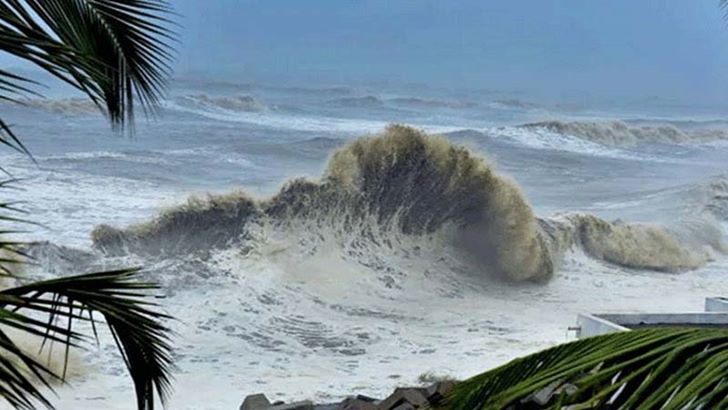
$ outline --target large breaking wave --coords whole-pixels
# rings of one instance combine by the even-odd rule
[[[239,249],[246,251],[272,235],[283,236],[302,253],[315,254],[325,243],[334,243],[343,256],[369,267],[377,268],[372,261],[377,254],[426,247],[432,254],[420,256],[436,261],[444,254],[454,255],[468,266],[468,270],[488,277],[520,281],[548,279],[554,274],[564,253],[577,247],[595,259],[629,268],[674,271],[698,268],[726,249],[720,234],[707,237],[704,229],[669,229],[654,225],[606,221],[591,215],[568,214],[538,219],[517,184],[497,172],[491,164],[462,147],[410,127],[394,125],[381,134],[359,139],[334,153],[322,178],[317,181],[298,179],[290,181],[273,197],[263,200],[254,199],[242,192],[191,199],[186,204],[167,210],[149,222],[123,229],[102,225],[93,230],[94,245],[109,255],[130,253],[159,257],[209,252],[214,249]],[[715,201],[722,202],[720,190],[726,190],[727,183],[708,185],[706,209]]]

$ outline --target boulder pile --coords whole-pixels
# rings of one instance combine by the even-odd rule
[[[256,394],[247,396],[238,410],[413,410],[437,407],[452,390],[455,384],[453,381],[440,381],[428,387],[418,387],[398,388],[389,396],[381,400],[361,395],[353,396],[337,403],[315,404],[309,400],[289,403],[279,402],[271,403],[264,394]]]

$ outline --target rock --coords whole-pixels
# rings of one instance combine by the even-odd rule
[[[377,402],[378,400],[374,398],[364,395],[363,395],[360,394],[355,397],[358,401],[359,400],[367,402]]]
[[[287,404],[281,401],[276,401],[272,405],[264,394],[254,394],[246,397],[239,409],[242,410],[314,410],[314,404],[310,401],[302,401]]]
[[[422,408],[428,403],[426,396],[427,392],[426,389],[412,388],[397,388],[394,393],[385,399],[377,406],[379,410],[408,410]],[[411,409],[407,405],[411,405]]]
[[[348,398],[341,402],[337,408],[337,410],[376,410],[377,406],[373,400],[364,400],[357,398]]]
[[[268,409],[272,405],[264,394],[254,394],[246,397],[243,402],[239,408],[239,410],[261,410]]]
[[[291,403],[278,405],[270,407],[268,410],[314,410],[314,404],[310,401],[306,400],[306,401],[295,402]]]
[[[338,410],[340,407],[340,403],[329,403],[327,404],[315,404],[313,408],[315,410]]]
[[[427,388],[427,392],[426,397],[430,404],[435,405],[439,404],[451,393],[455,386],[455,381],[442,381],[433,384]]]

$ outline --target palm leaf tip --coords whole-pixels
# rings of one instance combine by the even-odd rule
[[[582,409],[603,408],[637,409],[650,408],[675,409],[699,409],[728,408],[728,329],[663,328],[633,331],[594,337],[555,347],[515,361],[460,383],[448,399],[446,407],[455,410],[519,408],[557,409],[568,408]]]
[[[139,104],[147,114],[153,113],[161,99],[171,70],[170,65],[173,59],[171,43],[176,37],[171,28],[171,9],[167,0],[0,0],[0,17],[4,24],[0,26],[0,49],[30,61],[87,94],[98,106],[107,112],[113,126],[123,128],[125,124],[133,122],[135,104]]]
[[[148,290],[157,288],[154,284],[138,281],[138,269],[94,273],[33,283],[28,285],[0,291],[0,306],[20,317],[0,317],[0,323],[14,324],[24,330],[41,335],[52,341],[70,345],[83,341],[82,336],[73,330],[72,323],[79,321],[90,322],[95,330],[96,322],[91,312],[95,312],[103,316],[130,373],[135,388],[138,410],[153,410],[156,396],[164,405],[171,390],[173,363],[169,329],[163,322],[172,318],[158,311],[156,305],[143,299]],[[49,321],[44,322],[33,319],[34,314],[44,314],[50,317]],[[41,400],[36,393],[25,390],[25,396]],[[41,380],[48,380],[48,375],[41,374]],[[58,321],[64,321],[66,326],[58,325]]]

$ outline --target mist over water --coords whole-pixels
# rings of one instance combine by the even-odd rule
[[[165,306],[176,318],[178,375],[172,409],[236,409],[244,395],[261,391],[276,399],[329,399],[355,392],[380,396],[398,384],[412,384],[424,372],[465,377],[520,355],[567,340],[566,329],[581,311],[700,311],[704,296],[727,294],[728,150],[727,125],[718,114],[675,109],[567,107],[523,96],[386,86],[236,83],[189,78],[176,81],[158,119],[140,124],[133,139],[111,134],[93,106],[64,96],[23,106],[1,105],[0,109],[17,123],[39,165],[19,155],[4,153],[3,161],[16,176],[30,178],[16,197],[27,202],[34,218],[44,225],[25,236],[50,240],[31,249],[40,265],[28,274],[46,277],[102,268],[144,265],[149,278],[161,282]],[[74,378],[74,390],[61,389],[59,408],[127,408],[132,389],[118,358],[90,350],[81,357],[92,365]],[[100,350],[110,350],[111,338],[106,338]]]

